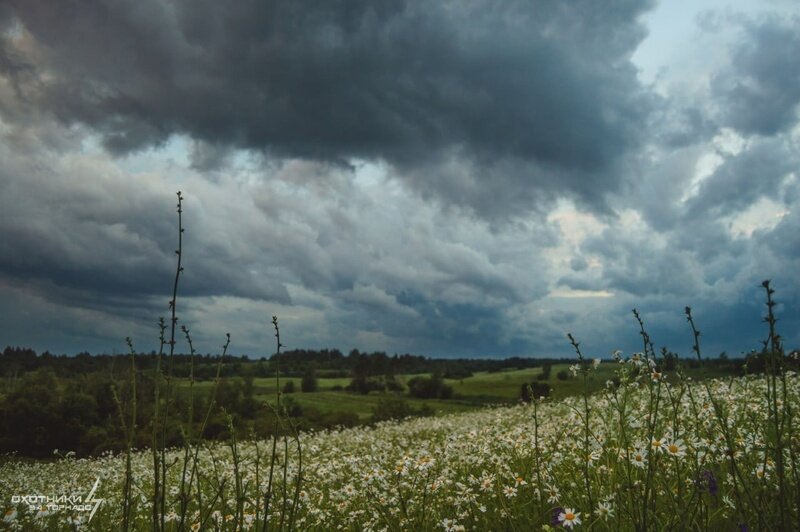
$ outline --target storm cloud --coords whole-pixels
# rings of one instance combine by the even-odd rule
[[[597,353],[636,348],[638,337],[629,309],[641,308],[657,340],[680,350],[685,339],[684,305],[694,306],[712,349],[736,353],[759,345],[760,280],[775,280],[786,341],[800,343],[800,289],[791,273],[800,266],[798,59],[800,15],[792,3],[703,4],[688,10],[684,33],[671,35],[670,5],[639,1],[597,2],[333,2],[75,1],[8,0],[0,7],[0,308],[11,317],[0,328],[0,342],[63,351],[118,349],[129,334],[149,348],[171,292],[177,235],[176,190],[184,194],[184,270],[179,308],[182,322],[191,325],[201,349],[214,350],[228,330],[239,353],[270,354],[269,317],[279,315],[290,347],[353,347],[446,356],[568,355],[570,330]],[[709,52],[707,64],[698,59],[697,42]],[[650,46],[657,38],[672,48]]]
[[[157,1],[53,3],[36,1],[10,2],[14,31],[3,40],[4,71],[17,88],[17,99],[36,106],[64,124],[84,124],[100,135],[105,148],[118,155],[161,145],[173,134],[186,134],[206,146],[197,164],[209,164],[208,152],[236,148],[261,150],[271,158],[302,158],[348,165],[351,158],[386,161],[423,184],[426,191],[487,213],[515,212],[556,194],[570,193],[594,208],[605,208],[605,195],[619,187],[624,159],[639,144],[651,103],[629,58],[646,31],[637,18],[649,7],[645,2],[617,2],[612,10],[593,2],[515,2],[499,7],[491,2],[336,2],[314,3],[245,1],[230,5],[210,1],[168,2]],[[480,188],[503,175],[503,190],[513,189],[501,209],[483,204],[468,189],[470,179]],[[459,175],[448,177],[454,161]]]

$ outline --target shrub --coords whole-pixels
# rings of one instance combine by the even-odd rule
[[[437,398],[444,399],[448,399],[452,397],[453,390],[451,386],[444,384],[440,375],[434,374],[431,378],[421,377],[416,377],[411,379],[408,383],[409,391],[409,395],[416,398],[429,399]]]
[[[552,364],[548,363],[544,363],[542,367],[542,373],[537,377],[539,381],[540,380],[545,381],[550,379],[552,368]]]
[[[551,387],[549,384],[540,382],[533,382],[529,384],[522,384],[520,392],[520,399],[524,402],[528,403],[533,398],[537,398],[548,397],[551,391]]]
[[[356,392],[366,395],[371,391],[377,391],[384,392],[387,386],[382,382],[376,379],[360,377],[360,376],[352,379],[346,389],[349,391]]]
[[[317,391],[318,387],[318,383],[315,370],[313,366],[309,365],[309,366],[304,373],[301,382],[301,388],[302,392],[309,393]]]
[[[377,404],[373,409],[372,421],[382,421],[394,419],[402,419],[413,415],[414,411],[409,405],[404,397],[393,394],[386,394],[380,398]]]
[[[473,372],[468,369],[463,367],[458,366],[456,367],[450,367],[445,371],[443,377],[456,380],[462,380],[473,376]]]
[[[405,388],[402,383],[398,381],[395,377],[386,378],[385,382],[386,390],[392,392],[401,392],[405,390]]]

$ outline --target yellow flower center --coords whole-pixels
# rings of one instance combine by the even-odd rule
[[[565,520],[570,521],[574,519],[575,517],[575,515],[573,513],[569,512],[565,514]]]
[[[669,452],[673,454],[676,454],[679,450],[678,446],[674,444],[670,444],[668,447]]]

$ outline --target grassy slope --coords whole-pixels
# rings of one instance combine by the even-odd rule
[[[521,386],[538,380],[542,368],[528,368],[496,372],[480,372],[463,379],[444,379],[453,388],[454,396],[451,400],[421,400],[404,396],[412,408],[419,408],[426,405],[439,414],[472,410],[488,404],[515,403],[519,395]],[[367,395],[356,394],[335,388],[348,386],[350,378],[318,378],[318,392],[310,393],[300,393],[300,378],[281,377],[281,388],[287,381],[293,381],[296,392],[285,395],[304,407],[312,407],[324,412],[351,412],[357,414],[362,421],[369,419],[382,395],[374,392]],[[559,371],[569,369],[569,364],[557,364],[552,367],[550,379],[546,381],[552,388],[551,397],[556,399],[580,394],[584,388],[581,376],[564,381],[557,378]],[[606,381],[614,377],[615,363],[604,361],[588,380],[587,385],[591,393],[605,386]],[[270,401],[274,399],[276,386],[275,378],[255,378],[254,383],[256,399]],[[195,390],[208,390],[213,385],[211,381],[195,383]],[[703,375],[700,369],[686,369],[687,375],[696,379]],[[724,376],[724,372],[710,370],[708,375],[714,377]],[[401,375],[397,379],[404,382],[417,375]]]

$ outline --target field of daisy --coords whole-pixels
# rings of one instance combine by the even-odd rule
[[[528,403],[323,432],[299,432],[282,399],[280,369],[275,370],[275,401],[266,403],[280,428],[267,438],[237,439],[234,416],[228,415],[229,440],[222,442],[202,438],[213,411],[229,334],[205,403],[195,401],[193,364],[189,374],[187,411],[179,410],[172,362],[176,343],[178,286],[181,272],[181,196],[178,192],[178,256],[169,320],[160,320],[161,347],[152,374],[153,411],[146,414],[149,448],[134,449],[137,424],[142,422],[142,404],[138,404],[136,354],[129,338],[130,381],[111,387],[127,445],[124,453],[81,459],[68,452],[49,462],[4,457],[0,465],[0,528],[12,530],[321,530],[397,531],[406,530],[554,530],[559,529],[624,530],[800,530],[800,436],[795,415],[800,396],[796,359],[785,354],[776,326],[774,291],[765,280],[768,334],[760,354],[750,359],[752,375],[719,379],[704,376],[699,334],[688,306],[686,312],[701,378],[688,377],[679,363],[667,374],[668,351],[657,354],[637,311],[643,351],[626,356],[616,351],[613,362],[585,358],[576,339],[568,335],[578,358],[570,369],[581,390],[573,397],[541,399],[528,389]],[[179,430],[181,446],[169,447],[168,430]],[[278,355],[282,347],[277,317],[272,317]],[[195,354],[188,328],[181,327],[193,358]]]
[[[800,491],[796,459],[800,446],[789,406],[800,404],[800,381],[792,371],[778,378],[755,376],[697,383],[686,379],[669,385],[658,374],[656,361],[641,352],[616,362],[620,381],[593,395],[446,416],[380,424],[374,427],[298,435],[297,441],[280,442],[273,456],[271,442],[214,443],[197,448],[194,480],[180,488],[186,455],[183,449],[168,450],[167,490],[164,529],[245,530],[287,528],[302,530],[542,530],[561,528],[589,528],[595,530],[789,530],[796,521]],[[9,462],[0,468],[0,497],[6,504],[3,526],[13,530],[121,529],[123,520],[126,456],[106,456],[94,460],[65,457],[53,463]],[[132,483],[129,527],[149,531],[153,515],[152,456],[148,451],[135,451],[131,457]],[[102,500],[89,521],[90,512],[29,508],[27,502],[8,506],[13,495],[86,495],[99,479],[93,498]],[[287,467],[269,474],[271,460],[281,463],[288,456]],[[592,362],[578,368],[586,379],[592,379]],[[273,493],[266,517],[264,493]],[[778,433],[772,421],[777,407]]]

